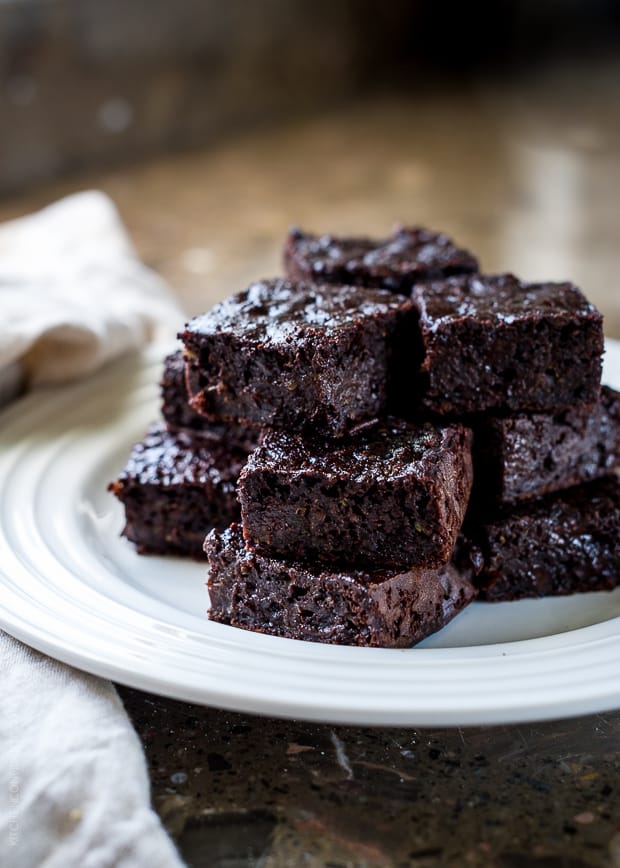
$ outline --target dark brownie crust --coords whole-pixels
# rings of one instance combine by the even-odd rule
[[[185,432],[195,437],[200,437],[213,442],[226,444],[229,448],[250,451],[255,447],[258,441],[257,430],[233,423],[219,423],[208,420],[199,414],[190,406],[186,378],[185,362],[182,349],[167,356],[164,361],[164,371],[161,384],[162,406],[162,415],[169,430],[173,432]]]
[[[289,234],[284,245],[284,264],[287,275],[294,279],[382,288],[408,295],[414,285],[420,281],[443,278],[453,275],[478,272],[478,262],[472,254],[458,247],[445,235],[420,227],[399,227],[386,239],[344,238],[327,235],[316,236],[294,228]]]
[[[128,461],[118,480],[108,486],[124,505],[126,521],[122,534],[135,544],[139,553],[186,555],[201,558],[205,534],[213,527],[225,527],[240,516],[236,496],[236,479],[247,457],[245,453],[229,449],[225,446],[198,440],[183,432],[173,433],[157,423],[149,429],[143,441],[133,447]]]
[[[341,436],[360,423],[385,413],[394,379],[393,370],[402,370],[404,357],[410,353],[410,334],[415,314],[410,301],[383,290],[320,286],[277,279],[257,283],[216,306],[212,311],[191,321],[180,336],[185,344],[191,402],[194,409],[214,420],[234,420],[253,427],[306,428],[334,437]]]
[[[481,589],[481,599],[500,601],[602,590],[611,590],[620,584],[620,482],[614,477],[608,477],[510,509],[500,509],[491,517],[468,517],[463,539],[459,544],[459,563],[473,566]]]
[[[415,286],[412,297],[419,312],[419,326],[425,355],[420,378],[424,407],[429,411],[449,415],[473,414],[488,411],[502,412],[529,411],[551,412],[598,401],[603,347],[602,316],[574,285],[567,283],[524,283],[511,275],[461,277]]]
[[[465,514],[472,482],[471,432],[458,423],[441,429],[430,424],[413,425],[397,419],[390,419],[337,443],[280,432],[268,432],[240,475],[238,492],[241,505],[243,527],[248,546],[266,555],[287,558],[305,563],[331,565],[345,564],[363,568],[392,567],[437,567],[449,561]]]
[[[370,573],[348,570],[344,572],[321,572],[314,568],[260,556],[245,549],[241,528],[234,525],[223,533],[211,532],[204,543],[211,570],[208,584],[211,603],[209,618],[232,626],[283,637],[333,644],[400,648],[411,646],[440,629],[475,597],[475,589],[469,580],[451,565],[435,570],[379,571]]]
[[[477,500],[510,503],[542,496],[547,493],[564,489],[607,475],[620,466],[620,393],[603,386],[599,402],[594,405],[581,405],[557,414],[522,414],[505,418],[487,418],[476,426],[474,443],[475,495]]]

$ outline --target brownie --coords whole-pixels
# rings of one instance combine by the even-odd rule
[[[364,237],[343,238],[330,235],[316,236],[294,228],[289,234],[284,245],[284,263],[287,275],[294,279],[382,288],[408,295],[417,282],[478,271],[478,262],[471,253],[457,247],[448,236],[420,227],[397,227],[391,235],[384,239],[372,239]]]
[[[244,452],[231,449],[222,444],[211,443],[193,438],[185,432],[170,433],[162,424],[154,424],[148,431],[143,441],[133,446],[128,462],[117,481],[110,483],[109,488],[124,504],[126,521],[122,534],[135,544],[139,553],[173,554],[201,557],[205,535],[213,527],[223,528],[238,518],[239,508],[235,493],[237,477],[247,457]]]
[[[250,451],[256,446],[258,439],[257,430],[233,423],[219,423],[208,420],[195,411],[190,405],[186,380],[185,363],[182,349],[165,357],[163,375],[161,383],[162,407],[162,415],[169,430],[173,432],[185,431],[195,437],[199,437],[219,443],[226,443],[228,447]]]
[[[414,287],[412,297],[419,312],[419,326],[425,354],[418,389],[424,393],[423,404],[427,410],[447,415],[459,415],[491,411],[499,412],[532,411],[549,412],[598,401],[603,347],[602,316],[575,286],[569,283],[525,283],[508,274],[492,276],[455,277]]]
[[[410,647],[441,628],[474,599],[476,592],[469,578],[450,564],[435,570],[410,569],[367,572],[354,571],[324,572],[317,568],[264,557],[246,550],[240,526],[234,525],[222,533],[212,531],[204,542],[210,568],[208,585],[211,603],[208,618],[236,627],[289,638],[333,644],[387,647]]]
[[[430,424],[415,425],[396,419],[390,419],[335,443],[276,431],[267,433],[240,475],[238,491],[247,546],[267,555],[326,565],[345,564],[361,568],[394,567],[437,567],[449,561],[465,514],[472,482],[471,431],[456,423],[441,429]]]
[[[556,414],[524,413],[504,418],[486,418],[476,427],[474,444],[475,496],[477,500],[507,503],[525,500],[570,487],[608,474],[620,465],[620,393],[603,386],[599,403],[592,405],[580,405]]]
[[[235,294],[209,312],[192,320],[180,336],[185,344],[192,408],[214,420],[235,421],[255,427],[311,428],[331,437],[341,436],[360,423],[385,413],[396,372],[408,367],[415,313],[411,301],[383,290],[295,283],[281,278],[252,284],[246,291]]]
[[[482,590],[481,599],[500,601],[612,589],[620,583],[620,483],[616,477],[608,477],[511,508],[500,508],[490,516],[468,516],[465,531],[458,547],[458,560],[461,565],[473,567]]]

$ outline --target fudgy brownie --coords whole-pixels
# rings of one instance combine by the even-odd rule
[[[223,528],[239,517],[239,508],[235,493],[237,477],[247,457],[244,452],[194,438],[183,432],[172,433],[159,423],[149,429],[144,440],[133,447],[128,461],[118,480],[110,484],[109,489],[124,503],[126,520],[123,535],[135,544],[139,553],[175,554],[201,557],[205,535],[213,527]]]
[[[491,411],[532,411],[551,412],[583,403],[595,403],[599,396],[603,343],[602,316],[574,285],[567,283],[524,283],[511,275],[455,277],[414,287],[412,297],[419,311],[419,325],[425,354],[420,377],[425,409],[442,414],[458,415]]]
[[[310,428],[332,437],[341,436],[361,422],[385,413],[394,373],[408,365],[415,314],[411,301],[383,290],[295,283],[281,278],[257,283],[219,304],[209,313],[192,320],[180,336],[185,345],[192,407],[214,420],[234,420],[254,427]]]
[[[225,443],[229,448],[240,449],[250,452],[256,446],[258,439],[257,430],[233,423],[219,423],[208,420],[195,411],[190,405],[186,380],[185,363],[182,349],[167,356],[164,361],[164,371],[161,384],[162,404],[162,414],[168,428],[171,432],[186,431],[194,436],[220,443]]]
[[[240,526],[234,525],[223,533],[211,532],[204,543],[210,566],[209,589],[211,604],[209,616],[212,620],[246,629],[284,637],[333,644],[387,647],[409,647],[442,627],[475,598],[476,592],[469,578],[450,565],[434,570],[408,569],[404,571],[384,570],[368,573],[350,570],[338,572],[322,572],[316,568],[264,557],[246,550]]]
[[[371,239],[363,237],[344,238],[327,235],[316,236],[294,228],[289,234],[284,245],[284,264],[288,276],[295,279],[383,288],[408,295],[413,285],[421,281],[448,277],[452,275],[478,272],[478,262],[472,254],[456,246],[452,240],[442,233],[436,233],[421,227],[399,227],[386,239]]]
[[[267,433],[240,475],[238,491],[247,546],[265,555],[287,558],[306,563],[332,565],[345,564],[362,568],[419,566],[433,568],[449,562],[466,510],[472,481],[471,432],[457,423],[440,429],[430,424],[416,425],[390,418],[337,443],[276,431]]]
[[[558,490],[565,489],[608,474],[620,465],[620,393],[603,386],[599,402],[594,405],[582,405],[554,414],[524,414],[503,418],[486,418],[476,426],[474,444],[475,494],[476,500],[509,503],[534,498]]]
[[[458,547],[458,563],[473,567],[482,590],[481,599],[499,601],[611,589],[620,584],[620,483],[614,476],[598,480],[512,508],[500,508],[490,517],[468,516],[466,527]]]

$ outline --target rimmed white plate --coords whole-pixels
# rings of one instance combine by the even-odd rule
[[[550,718],[604,710],[620,706],[620,591],[502,604],[475,603],[446,628],[413,650],[387,650],[326,646],[259,635],[208,622],[204,566],[174,558],[139,557],[119,533],[123,524],[122,508],[105,489],[123,465],[130,447],[158,412],[158,385],[163,351],[155,348],[143,357],[123,360],[84,384],[34,393],[0,416],[0,623],[5,630],[36,648],[77,667],[130,685],[179,699],[257,713],[354,724],[415,725],[486,724]],[[620,343],[607,341],[605,381],[620,387]]]

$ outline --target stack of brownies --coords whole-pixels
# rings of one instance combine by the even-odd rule
[[[401,228],[386,240],[344,239],[291,232],[285,244],[286,278],[258,282],[190,322],[180,336],[185,350],[166,359],[163,387],[163,423],[152,427],[112,489],[126,506],[125,534],[141,551],[198,555],[206,532],[212,619],[243,628],[311,641],[391,647],[410,646],[439,629],[476,597],[492,601],[613,588],[620,583],[620,488],[613,471],[620,463],[620,394],[601,386],[602,317],[572,283],[525,284],[510,275],[479,275],[477,260],[445,236],[416,228]]]

